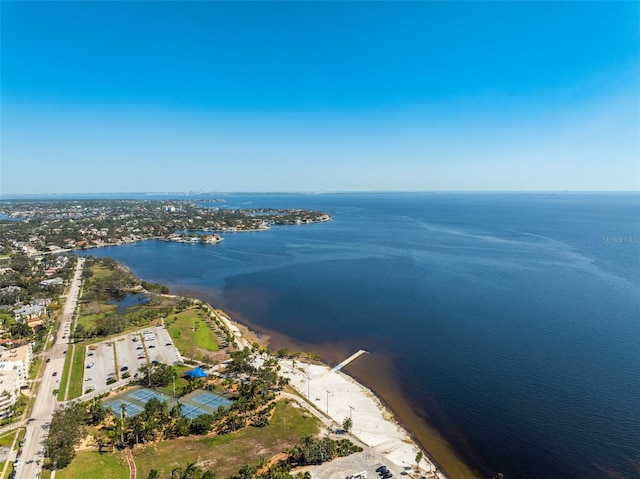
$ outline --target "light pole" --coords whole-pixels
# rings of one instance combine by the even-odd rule
[[[308,373],[303,373],[305,376],[307,380],[307,397],[310,401],[310,377]]]
[[[329,394],[330,392],[327,388],[326,390],[327,395],[326,402],[326,412],[328,416],[329,414],[329,404],[328,402],[329,398]]]
[[[349,405],[350,410],[350,414],[349,418],[352,419],[352,412],[353,412],[355,408],[353,406]]]

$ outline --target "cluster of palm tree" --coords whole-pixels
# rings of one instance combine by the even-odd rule
[[[286,463],[293,466],[316,465],[330,461],[338,457],[344,457],[354,453],[362,451],[361,447],[354,444],[347,439],[334,440],[328,437],[317,439],[310,436],[304,436],[300,445],[295,446],[288,451],[289,456]]]
[[[275,392],[283,387],[288,382],[286,378],[279,377],[278,372],[280,368],[277,358],[263,357],[261,366],[255,366],[256,362],[255,356],[247,347],[245,349],[231,353],[231,361],[226,371],[229,375],[228,385],[236,385],[238,397],[231,407],[229,414],[220,425],[218,432],[225,433],[239,429],[249,424],[256,427],[262,427],[268,425],[271,412],[275,406]]]

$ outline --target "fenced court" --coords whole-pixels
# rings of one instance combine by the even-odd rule
[[[176,399],[151,389],[143,388],[138,388],[123,393],[111,399],[107,400],[104,404],[107,409],[111,409],[114,415],[120,417],[122,413],[122,407],[124,404],[126,417],[133,417],[142,412],[146,404],[150,399],[155,398],[168,404],[169,409],[173,408],[176,404],[180,404],[182,408],[182,414],[189,419],[193,419],[203,414],[211,414],[221,406],[227,407],[232,404],[232,401],[225,397],[211,392],[199,390],[192,393],[184,397]]]
[[[147,402],[152,398],[156,398],[160,401],[169,401],[173,399],[159,392],[153,390],[147,389],[138,389],[130,394],[131,397],[140,401]]]
[[[214,409],[216,409],[220,406],[228,407],[232,403],[229,399],[217,394],[206,391],[196,391],[195,395],[192,394],[190,400],[195,403]]]
[[[118,398],[104,403],[104,404],[107,409],[111,409],[114,415],[118,417],[122,417],[122,406],[124,406],[124,415],[127,417],[131,417],[135,416],[144,410],[144,405],[140,405],[126,400],[122,398]]]

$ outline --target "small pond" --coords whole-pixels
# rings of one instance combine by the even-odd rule
[[[114,299],[107,301],[107,304],[118,305],[117,313],[121,314],[125,313],[127,309],[138,306],[141,306],[150,302],[150,298],[146,295],[142,293],[127,293],[123,298],[118,300]]]

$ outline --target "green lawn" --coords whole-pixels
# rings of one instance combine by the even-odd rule
[[[176,378],[175,382],[176,392],[178,392],[189,382],[181,376],[188,371],[192,370],[194,366],[188,366],[174,365],[173,368],[176,373]],[[173,397],[173,382],[172,382],[166,386],[158,388],[159,391],[168,396]]]
[[[84,361],[86,348],[85,345],[76,344],[74,349],[73,364],[72,364],[68,398],[66,399],[75,399],[84,393],[83,389]]]
[[[91,266],[91,270],[93,274],[93,278],[99,279],[109,277],[113,275],[114,271],[110,269],[104,267],[100,265],[95,264]]]
[[[210,351],[218,351],[218,345],[216,336],[210,327],[211,321],[205,318],[202,312],[198,309],[190,309],[174,315],[170,315],[166,322],[168,331],[179,351],[187,356],[195,357],[195,354],[190,354],[190,350],[194,352],[194,345],[199,348]]]
[[[119,452],[114,453],[110,452],[99,453],[96,451],[91,450],[89,451],[79,451],[69,466],[64,469],[56,471],[56,479],[101,479],[105,478],[114,479],[129,479],[129,469],[125,459],[123,453]],[[137,475],[142,479],[147,476]]]
[[[262,428],[249,427],[235,433],[221,436],[191,436],[170,441],[165,441],[143,447],[136,447],[133,451],[139,478],[146,478],[151,469],[157,469],[162,477],[168,477],[176,465],[185,466],[190,462],[204,462],[216,465],[211,468],[220,479],[238,472],[243,463],[256,463],[261,456],[267,458],[279,453],[299,442],[301,437],[308,434],[315,435],[319,429],[319,421],[304,410],[292,406],[285,400],[277,403],[274,415],[269,426]]]

